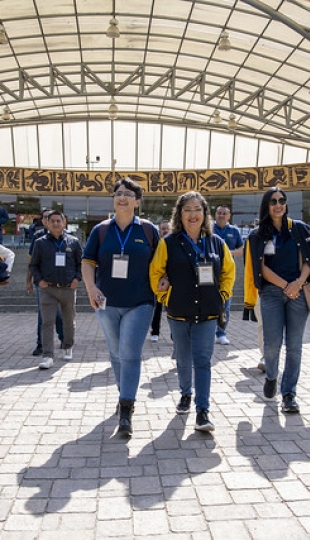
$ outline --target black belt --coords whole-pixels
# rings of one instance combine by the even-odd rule
[[[49,288],[50,287],[65,288],[71,287],[71,284],[67,284],[55,283],[48,283]]]

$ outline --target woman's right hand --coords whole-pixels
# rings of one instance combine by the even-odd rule
[[[102,301],[104,297],[103,293],[94,285],[88,289],[88,293],[90,304],[95,310],[97,310],[101,309]]]

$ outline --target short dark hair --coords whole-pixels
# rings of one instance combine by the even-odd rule
[[[55,209],[50,212],[48,216],[48,220],[50,220],[50,218],[54,215],[56,215],[60,216],[62,220],[65,220],[65,217],[63,213],[59,210]]]
[[[140,185],[136,182],[135,182],[128,177],[124,178],[121,178],[117,180],[114,186],[113,190],[114,194],[122,184],[123,185],[129,190],[133,192],[134,192],[136,200],[137,199],[141,199],[142,197],[142,189]]]
[[[43,217],[43,215],[47,212],[51,212],[51,209],[47,208],[44,208],[41,213],[40,215],[42,219]]]

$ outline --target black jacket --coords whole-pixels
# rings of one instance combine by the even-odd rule
[[[82,249],[80,243],[76,237],[65,232],[61,236],[57,241],[52,234],[48,232],[47,234],[37,239],[34,244],[34,248],[29,267],[32,274],[35,285],[38,285],[42,279],[50,283],[58,283],[64,285],[70,285],[74,278],[81,282],[81,265]],[[66,253],[65,266],[55,266],[55,258],[57,252]],[[56,244],[61,245],[60,249]]]
[[[185,320],[197,323],[202,322],[212,317],[218,317],[222,309],[223,301],[231,297],[235,276],[235,263],[227,246],[223,240],[216,235],[205,236],[206,246],[205,254],[207,263],[212,261],[215,281],[214,285],[200,285],[199,283],[194,251],[191,245],[184,237],[182,233],[175,233],[161,239],[150,266],[150,273],[151,285],[158,298],[167,308],[168,317]],[[157,285],[159,280],[165,273],[168,277],[170,285],[168,292],[158,292]]]

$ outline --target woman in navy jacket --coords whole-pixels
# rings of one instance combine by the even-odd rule
[[[310,274],[310,234],[308,226],[301,221],[294,221],[288,218],[287,198],[284,191],[276,187],[268,190],[262,198],[259,216],[259,226],[250,235],[247,241],[247,245],[245,261],[245,309],[252,309],[256,302],[258,292],[260,296],[264,341],[264,354],[266,366],[266,377],[264,387],[264,396],[272,399],[276,394],[280,352],[285,331],[286,353],[285,364],[281,382],[282,410],[287,413],[299,413],[299,407],[296,401],[296,388],[300,372],[303,335],[308,314],[308,310],[302,287]]]

